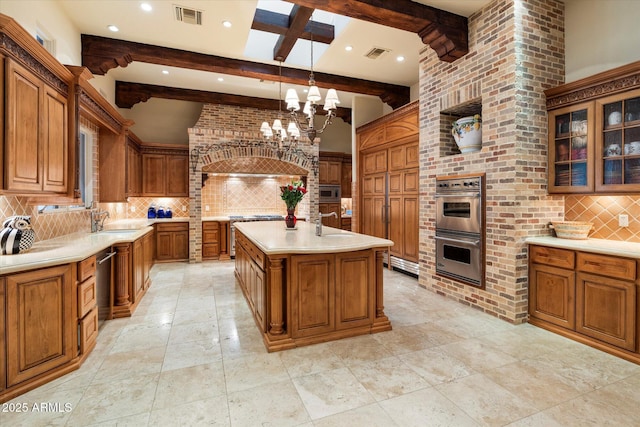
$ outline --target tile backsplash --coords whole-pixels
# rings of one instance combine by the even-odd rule
[[[128,197],[128,203],[101,203],[100,207],[109,211],[109,218],[106,222],[125,219],[140,219],[147,218],[147,212],[149,207],[154,204],[156,208],[161,207],[171,209],[173,218],[189,218],[189,198],[185,197],[179,198],[145,197]]]
[[[262,214],[271,214],[286,215],[286,207],[280,196],[280,187],[300,178],[286,175],[262,176],[244,176],[234,177],[226,174],[220,175],[211,174],[202,188],[202,216],[239,215]],[[308,197],[304,197],[300,204],[306,203]]]
[[[589,237],[621,241],[640,242],[640,197],[627,195],[605,196],[590,196],[577,195],[565,197],[565,221],[586,221],[594,223],[594,229]],[[628,215],[629,227],[619,227],[618,216],[622,214]]]
[[[90,214],[88,210],[84,209],[72,209],[64,208],[56,212],[38,213],[36,206],[27,205],[26,198],[22,197],[6,196],[0,196],[0,220],[15,215],[26,215],[31,216],[31,223],[36,235],[36,242],[53,238],[63,235],[74,233],[80,231],[90,231]]]

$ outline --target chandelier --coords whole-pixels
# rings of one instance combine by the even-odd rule
[[[288,146],[293,147],[297,146],[297,140],[300,136],[299,130],[294,122],[290,122],[286,131],[282,124],[282,110],[281,105],[282,101],[282,80],[281,61],[279,64],[279,95],[278,99],[279,103],[279,114],[278,118],[274,120],[273,125],[269,126],[268,122],[264,121],[260,128],[264,138],[271,141],[278,149],[282,150],[286,141]]]
[[[302,111],[304,118],[299,118],[297,113],[300,109],[300,101],[296,92],[293,88],[288,89],[286,95],[287,109],[290,113],[291,117],[295,123],[290,122],[289,127],[293,128],[292,123],[298,130],[298,134],[304,134],[313,145],[316,135],[322,133],[336,115],[337,106],[340,102],[335,89],[328,90],[323,109],[327,112],[323,126],[319,128],[315,125],[315,117],[321,98],[320,92],[316,84],[313,71],[313,35],[311,32],[311,55],[309,85],[306,101]]]

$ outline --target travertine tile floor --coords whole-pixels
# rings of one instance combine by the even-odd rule
[[[640,366],[525,324],[516,327],[419,288],[414,279],[395,272],[385,271],[385,307],[395,329],[391,331],[270,354],[265,351],[244,299],[233,277],[233,262],[208,262],[200,264],[159,264],[152,269],[153,285],[132,318],[109,321],[101,330],[96,348],[81,369],[9,402],[26,403],[27,413],[0,412],[0,426],[70,425],[129,426],[384,426],[640,426]],[[59,403],[60,412],[35,412],[32,405]]]

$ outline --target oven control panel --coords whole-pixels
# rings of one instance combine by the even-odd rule
[[[459,178],[438,180],[436,183],[436,193],[466,192],[470,191],[473,192],[480,192],[482,188],[482,177],[479,176],[477,177]]]

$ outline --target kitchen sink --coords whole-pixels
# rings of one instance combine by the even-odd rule
[[[351,238],[355,236],[352,234],[345,234],[337,233],[335,234],[324,234],[323,237],[330,237],[347,238]]]
[[[107,230],[103,230],[98,233],[100,234],[131,234],[136,233],[140,230],[134,229],[111,229]]]

